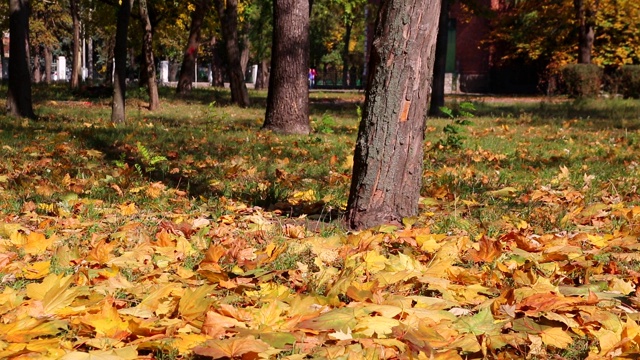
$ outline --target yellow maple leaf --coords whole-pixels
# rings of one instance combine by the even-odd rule
[[[565,349],[574,342],[573,338],[566,331],[559,327],[554,327],[543,330],[540,335],[544,344],[556,347],[556,348]]]
[[[50,270],[50,261],[39,261],[41,262],[36,262],[29,265],[23,268],[22,270],[24,278],[31,280],[41,279],[48,275]]]
[[[388,261],[386,257],[380,254],[374,250],[366,252],[363,258],[366,268],[369,273],[374,274],[384,270],[386,266]]]
[[[121,340],[130,335],[129,323],[121,318],[117,310],[113,305],[114,298],[106,298],[99,312],[92,314],[88,314],[80,319],[81,322],[94,328],[97,337],[105,337],[113,339]]]
[[[73,283],[73,276],[69,276],[63,277],[60,275],[51,274],[44,279],[40,284],[35,283],[27,285],[26,289],[26,293],[29,298],[41,302],[42,306],[42,314],[49,316],[54,315],[59,311],[68,306],[74,301],[77,296],[81,295],[84,289],[80,287],[70,287]]]
[[[119,210],[120,208],[121,215],[126,216],[135,215],[138,211],[136,205],[132,202],[133,203],[119,205]]]
[[[23,247],[24,251],[28,254],[33,255],[38,255],[43,254],[46,250],[50,248],[55,238],[53,237],[46,239],[46,237],[43,233],[32,232],[26,237],[26,242]]]

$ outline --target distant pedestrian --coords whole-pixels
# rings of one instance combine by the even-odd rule
[[[308,76],[309,80],[309,87],[312,88],[315,86],[315,82],[316,74],[317,74],[315,68],[311,68],[310,67]]]

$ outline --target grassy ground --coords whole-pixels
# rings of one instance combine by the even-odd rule
[[[480,358],[595,358],[636,354],[640,348],[635,290],[640,278],[640,258],[637,254],[639,201],[640,101],[618,99],[573,101],[557,98],[452,97],[448,105],[455,115],[463,102],[474,103],[473,116],[428,120],[424,183],[419,216],[405,220],[405,228],[384,227],[354,234],[346,233],[341,222],[348,191],[361,93],[311,93],[311,115],[314,132],[311,136],[282,136],[260,131],[267,94],[252,91],[253,106],[246,110],[229,105],[229,93],[219,89],[196,89],[189,97],[177,98],[169,88],[162,89],[162,110],[152,113],[146,110],[143,91],[129,91],[127,124],[111,125],[109,98],[75,96],[61,86],[34,88],[37,121],[0,117],[0,300],[0,357],[29,356],[84,358],[90,351],[94,356],[184,358],[197,354],[210,357],[349,358],[356,355],[392,359],[411,352],[419,357]],[[456,125],[458,133],[443,130],[463,118],[471,123]]]

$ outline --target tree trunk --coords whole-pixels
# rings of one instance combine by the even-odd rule
[[[86,64],[87,70],[87,77],[89,85],[93,85],[94,74],[93,57],[93,40],[90,36],[87,40],[87,60]]]
[[[52,68],[52,54],[50,48],[46,44],[43,48],[44,57],[45,65],[45,77],[44,77],[46,84],[51,84],[52,78],[51,80]]]
[[[80,24],[79,7],[78,0],[70,0],[70,7],[72,19],[72,30],[73,34],[72,45],[72,57],[73,55],[70,84],[71,89],[78,89],[80,84],[81,62],[81,53]]]
[[[216,0],[216,5],[221,23],[222,29],[222,33],[224,37],[226,46],[227,62],[227,67],[230,84],[232,102],[242,107],[246,107],[250,105],[248,93],[244,79],[244,73],[242,67],[242,61],[238,38],[238,15],[237,10],[238,4],[237,0]]]
[[[342,53],[343,68],[342,77],[342,87],[346,89],[350,86],[349,82],[355,79],[349,79],[349,48],[353,21],[348,19],[345,23],[345,28],[344,47]]]
[[[281,133],[309,134],[311,130],[309,119],[308,94],[309,34],[309,0],[274,0],[274,19],[272,48],[271,69],[266,113],[263,128]]]
[[[579,26],[578,33],[579,37],[578,58],[578,64],[590,64],[593,45],[595,36],[594,32],[595,22],[594,24],[595,11],[583,0],[574,0],[574,6]]]
[[[435,54],[435,58],[433,74],[432,91],[429,112],[429,116],[438,116],[442,115],[439,109],[445,105],[445,82],[447,55],[449,11],[449,0],[442,0],[441,5]]]
[[[113,86],[114,65],[114,49],[115,37],[108,39],[107,46],[107,64],[105,78],[105,84],[108,86]]]
[[[111,122],[115,123],[121,123],[125,121],[125,104],[126,82],[127,37],[128,26],[133,2],[133,0],[122,0],[118,13],[117,20],[116,36],[114,49],[115,67],[114,85]]]
[[[155,64],[153,52],[153,38],[152,27],[149,16],[147,6],[147,0],[139,0],[140,15],[142,20],[144,33],[143,44],[143,62],[144,72],[146,75],[148,87],[149,101],[149,110],[153,111],[159,108],[159,99],[156,78]]]
[[[440,9],[440,0],[383,0],[380,7],[372,44],[366,97],[355,150],[352,182],[347,207],[346,222],[351,229],[363,229],[386,223],[399,224],[403,218],[416,215],[422,180],[424,130],[432,75]]]
[[[179,94],[184,95],[192,89],[192,82],[198,79],[194,79],[194,74],[200,41],[202,25],[210,5],[208,0],[198,0],[195,9],[192,13],[191,18],[190,33],[186,50],[184,54],[177,87],[176,91]]]
[[[31,82],[31,78],[29,68],[29,60],[27,56],[29,23],[29,12],[30,14],[29,0],[9,0],[10,24],[10,50],[9,69],[10,67],[9,85],[7,99],[7,110],[9,114],[13,116],[35,118],[32,105]]]
[[[270,76],[269,71],[269,61],[265,59],[266,60],[262,60],[258,68],[258,72],[257,73],[255,89],[264,89],[268,85]]]
[[[36,85],[37,84],[41,82],[41,77],[40,60],[39,53],[40,55],[39,46],[36,46],[34,50],[33,73],[33,81]]]
[[[224,74],[226,71],[220,49],[220,45],[214,37],[212,40],[212,62],[211,66],[212,74],[212,86],[217,87],[224,87]]]

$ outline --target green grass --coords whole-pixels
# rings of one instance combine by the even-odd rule
[[[14,213],[27,202],[54,204],[71,191],[80,197],[104,201],[108,204],[132,202],[155,211],[173,209],[176,205],[164,197],[153,197],[136,189],[150,182],[160,182],[167,188],[185,192],[189,198],[209,204],[223,198],[268,208],[290,201],[290,214],[300,214],[305,206],[291,201],[296,193],[312,191],[313,196],[304,203],[325,202],[324,211],[344,209],[350,183],[351,157],[357,132],[357,115],[364,99],[363,93],[311,92],[311,119],[315,132],[309,136],[278,135],[260,130],[263,120],[266,91],[251,92],[253,106],[243,109],[230,105],[228,91],[219,89],[195,89],[188,97],[177,97],[171,88],[161,88],[162,108],[152,113],[145,109],[144,91],[129,90],[127,123],[115,126],[110,123],[109,98],[76,98],[62,85],[33,87],[38,121],[0,117],[0,154],[5,159],[0,170],[0,185],[3,189],[0,211]],[[429,119],[425,147],[425,177],[422,196],[438,198],[435,215],[421,221],[444,233],[456,229],[468,232],[496,233],[506,220],[524,219],[542,231],[572,229],[561,217],[573,206],[585,206],[615,195],[632,204],[637,204],[640,166],[636,161],[640,140],[637,130],[640,126],[640,102],[631,100],[611,99],[571,101],[559,98],[522,99],[468,98],[456,97],[451,102],[472,101],[477,109],[471,125],[464,126],[464,137],[462,149],[443,148],[437,144],[445,137],[443,130],[451,119]],[[582,199],[564,200],[569,207],[562,209],[554,204],[527,201],[526,196],[541,188],[557,191],[581,190],[585,195]],[[511,186],[517,191],[502,198],[491,193]],[[101,215],[88,205],[84,211],[89,219]],[[213,209],[214,214],[224,214],[223,209]]]

